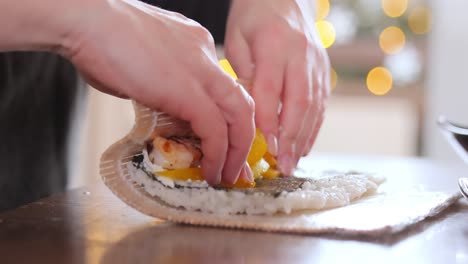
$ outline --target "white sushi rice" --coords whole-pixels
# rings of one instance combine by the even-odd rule
[[[353,200],[374,192],[385,179],[360,173],[345,173],[335,172],[318,175],[312,182],[304,182],[299,189],[291,192],[284,191],[278,196],[261,192],[247,193],[233,189],[228,190],[211,188],[205,181],[174,181],[167,177],[154,175],[158,181],[152,179],[143,171],[135,167],[130,163],[128,167],[130,173],[136,183],[144,187],[145,191],[152,196],[157,196],[169,205],[194,211],[198,210],[204,212],[220,214],[261,214],[290,213],[297,210],[310,209],[319,210],[349,205]],[[156,168],[148,159],[147,153],[144,153],[144,165],[147,171],[157,171],[161,168]],[[189,186],[192,188],[176,187],[176,185],[183,186]]]

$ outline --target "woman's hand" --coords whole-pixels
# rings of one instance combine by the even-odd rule
[[[219,67],[213,40],[209,32],[197,23],[179,14],[167,11],[133,0],[120,1],[86,0],[93,3],[88,10],[81,10],[81,17],[77,16],[67,35],[61,53],[73,62],[88,82],[94,87],[107,93],[131,98],[150,107],[161,110],[190,122],[195,133],[201,138],[203,155],[202,168],[206,180],[213,185],[223,180],[234,184],[242,170],[242,177],[253,179],[251,171],[245,161],[254,136],[254,104],[249,94]]]
[[[306,155],[310,150],[316,138],[323,119],[326,98],[329,94],[329,61],[327,53],[321,44],[314,26],[312,0],[288,0],[280,1],[262,0],[233,0],[229,16],[225,41],[227,57],[232,64],[240,79],[251,80],[252,84],[250,92],[255,102],[255,117],[257,125],[267,138],[269,150],[278,156],[278,160],[281,171],[287,175],[291,174],[301,156]]]

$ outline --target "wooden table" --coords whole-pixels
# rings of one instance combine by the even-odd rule
[[[165,222],[145,216],[128,207],[110,193],[102,183],[58,195],[0,214],[0,263],[355,263],[468,263],[468,201],[461,200],[439,215],[418,224],[395,235],[373,238],[339,237],[333,234],[327,234],[320,236],[306,236],[184,226]],[[468,168],[464,166],[445,165],[417,159],[375,158],[327,156],[315,156],[305,162],[313,162],[317,168],[356,168],[374,171],[385,171],[387,176],[398,172],[409,179],[426,177],[439,186],[455,187],[456,178],[468,174]]]

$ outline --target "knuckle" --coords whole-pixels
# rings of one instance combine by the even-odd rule
[[[261,129],[266,130],[273,130],[277,125],[278,120],[278,116],[277,112],[271,110],[273,109],[267,105],[261,105],[259,104],[255,111],[255,117],[258,118],[258,123],[260,127],[261,125]]]
[[[251,117],[253,117],[255,112],[255,103],[252,97],[248,96],[247,99],[247,106],[246,108]]]
[[[171,17],[177,18],[183,21],[186,21],[190,19],[188,18],[182,14],[181,13],[167,10],[168,11],[165,11],[169,13]],[[151,5],[149,6],[156,11],[159,9],[158,7]]]
[[[289,45],[288,40],[288,35],[290,31],[289,25],[284,21],[280,19],[277,19],[262,28],[259,35],[259,40],[262,40],[259,44],[260,47],[268,47],[275,50],[280,49],[284,49]]]
[[[279,92],[277,90],[281,89],[273,77],[269,76],[270,75],[263,74],[263,76],[258,75],[257,79],[255,80],[254,87],[252,94],[256,95],[261,96],[266,93],[274,92],[275,94]]]
[[[239,121],[245,124],[247,123],[245,122],[253,121],[254,117],[255,110],[254,106],[251,102],[250,104],[251,99],[248,99],[242,98],[238,101],[237,106],[237,115],[236,115]]]
[[[243,112],[244,115],[246,120],[253,120],[255,111],[255,106],[253,102],[253,100],[249,99],[245,100],[242,101],[244,101],[243,106],[242,108],[244,109]]]
[[[237,87],[233,86],[233,81],[224,76],[223,77],[222,75],[214,77],[218,79],[217,84],[211,87],[212,90],[218,95],[217,97],[229,100],[238,101],[238,95],[236,92],[236,88]],[[213,78],[210,79],[213,80]]]
[[[210,129],[211,138],[221,142],[225,140],[227,138],[228,130],[226,124],[220,120],[221,121],[218,121],[216,125],[212,126]]]
[[[293,35],[292,39],[296,49],[297,50],[301,53],[305,54],[308,53],[309,50],[313,50],[313,44],[305,34],[306,33],[298,31],[294,30],[292,34]]]
[[[230,58],[235,57],[236,52],[235,45],[234,47],[235,43],[234,41],[225,41],[224,48],[224,52],[227,58]]]
[[[298,131],[293,131],[291,128],[287,129],[281,129],[280,127],[280,144],[287,144],[290,142],[294,142],[297,137],[297,135]]]
[[[300,96],[296,97],[295,102],[296,107],[297,107],[300,109],[307,109],[311,106],[313,102],[313,98],[312,94],[308,93],[308,94],[304,96]]]
[[[212,43],[214,46],[214,39],[210,32],[205,28],[201,26],[198,26],[195,32],[195,33],[198,37],[200,39],[205,42]]]
[[[224,99],[226,104],[232,110],[238,114],[242,114],[242,117],[249,118],[253,118],[255,110],[255,104],[253,100],[244,89],[241,85],[231,80],[230,79],[228,83],[224,81],[220,83],[219,87],[213,87],[220,93],[219,97]]]
[[[323,105],[320,103],[316,103],[312,105],[310,109],[310,118],[313,119],[318,117],[322,114],[324,109],[323,110]]]

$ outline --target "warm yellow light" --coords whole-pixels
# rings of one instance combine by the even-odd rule
[[[401,16],[406,10],[408,6],[408,0],[382,0],[382,7],[386,15],[393,18]]]
[[[334,90],[336,88],[338,80],[338,75],[334,68],[332,66],[330,69],[330,82],[331,90]]]
[[[430,31],[432,22],[432,15],[430,9],[426,7],[420,6],[412,10],[408,17],[408,23],[411,30],[416,34],[424,34]]]
[[[324,20],[320,20],[315,23],[319,34],[319,36],[324,47],[327,48],[331,46],[334,42],[336,37],[336,33],[333,25],[329,22]]]
[[[392,83],[393,83],[391,74],[386,68],[382,67],[375,67],[368,73],[366,83],[367,83],[367,87],[370,92],[376,95],[384,95],[390,91],[392,87]]]
[[[328,15],[330,10],[330,5],[329,0],[316,0],[316,18],[315,16],[316,21],[325,19]]]
[[[394,54],[398,52],[404,47],[405,43],[405,35],[403,31],[399,28],[397,27],[392,26],[385,28],[381,33],[379,37],[379,44],[381,48],[385,53],[390,54]]]

